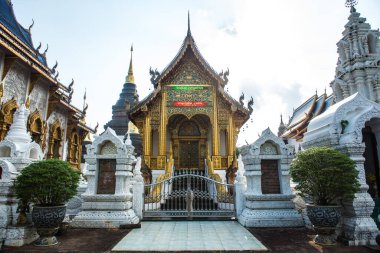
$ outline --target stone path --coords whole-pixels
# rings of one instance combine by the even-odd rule
[[[146,221],[141,223],[141,229],[134,229],[119,242],[112,250],[112,252],[145,251],[200,251],[224,251],[228,252],[235,251],[265,251],[268,249],[248,231],[237,222],[233,221]]]

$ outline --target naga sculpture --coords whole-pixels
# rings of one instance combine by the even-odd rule
[[[243,92],[239,98],[239,101],[240,105],[244,106],[244,94]]]
[[[154,86],[155,89],[157,86],[156,82],[155,82],[157,78],[160,74],[157,70],[156,68],[153,72],[153,70],[150,66],[149,73],[151,76],[150,82],[151,80],[151,82]]]
[[[52,70],[53,75],[56,71],[57,65],[58,67],[58,63],[56,60],[56,62],[52,69]]]
[[[71,92],[73,88],[74,83],[74,79],[72,79],[72,80],[68,87],[69,92]]]
[[[74,90],[72,87],[69,94],[69,104],[71,102]]]
[[[253,107],[252,107],[254,103],[252,95],[251,98],[248,103],[248,107],[250,114],[253,112]]]
[[[224,72],[223,70],[218,74],[223,81],[223,86],[224,86],[228,83],[229,79],[228,80],[229,72],[229,68],[226,68],[228,69]]]
[[[32,19],[32,24],[29,26],[28,31],[30,34],[31,32],[31,30],[34,25],[34,19]]]
[[[36,49],[38,52],[39,50],[42,46],[41,42],[40,42],[38,47]]]

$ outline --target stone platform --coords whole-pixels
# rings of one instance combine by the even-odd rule
[[[112,252],[134,252],[139,251],[143,252],[152,251],[172,252],[183,251],[224,251],[228,252],[235,251],[244,251],[248,252],[257,251],[265,251],[269,250],[247,230],[237,222],[233,221],[146,221],[141,223],[141,229],[134,229],[119,242],[112,250]]]

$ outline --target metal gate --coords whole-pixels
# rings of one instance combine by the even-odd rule
[[[184,174],[178,175],[153,184],[144,185],[144,200],[143,217],[146,218],[160,217],[164,218],[187,217],[187,218],[198,217],[230,218],[235,216],[235,201],[234,186],[231,184],[224,184],[204,176],[195,174]]]

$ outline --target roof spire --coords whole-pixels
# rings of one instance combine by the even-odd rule
[[[86,106],[87,102],[86,103],[87,94],[86,96],[87,91],[86,93],[86,87],[85,90],[83,98],[83,111]]]
[[[281,112],[280,119],[281,119],[280,124],[278,130],[278,135],[276,136],[280,137],[285,133],[286,129],[286,127],[283,121],[283,117]]]
[[[188,9],[188,26],[187,35],[190,36],[191,35],[190,22],[190,14]]]
[[[346,0],[345,6],[351,9],[350,10],[351,13],[356,12],[356,10],[354,6],[356,6],[358,2],[358,0]]]
[[[132,61],[133,51],[133,43],[131,46],[130,52],[131,51],[130,63],[129,68],[128,74],[126,78],[126,83],[134,83],[133,67]]]

